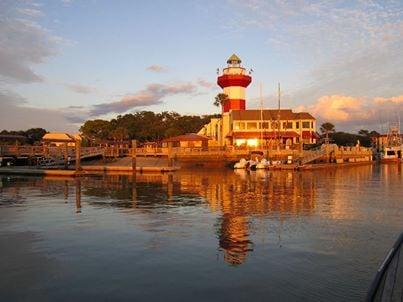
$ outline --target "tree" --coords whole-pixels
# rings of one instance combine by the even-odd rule
[[[362,136],[369,136],[369,131],[364,129],[360,129],[362,130],[359,130],[358,134]]]
[[[328,122],[326,122],[321,125],[320,130],[325,136],[325,143],[329,143],[329,134],[331,134],[335,133],[335,127],[332,123]]]
[[[45,129],[41,128],[31,128],[25,131],[25,135],[27,138],[29,143],[32,144],[33,144],[42,140],[42,138],[47,132]]]
[[[127,129],[122,127],[117,127],[117,128],[111,131],[109,137],[109,138],[114,140],[115,141],[122,141],[128,138],[129,137]]]
[[[328,122],[326,122],[322,124],[320,128],[320,131],[324,134],[330,133],[334,133],[335,131],[335,127],[332,123]]]
[[[371,137],[378,137],[380,134],[376,131],[374,130],[370,132],[369,135]]]
[[[98,119],[94,120],[89,120],[84,123],[84,125],[80,127],[80,132],[86,136],[92,139],[107,139],[110,135],[111,128],[111,124],[109,121]]]
[[[224,93],[219,93],[215,98],[214,105],[218,107],[221,106],[223,106],[229,99],[228,100],[228,95]]]

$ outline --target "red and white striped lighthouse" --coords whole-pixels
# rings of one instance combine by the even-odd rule
[[[223,112],[228,112],[231,110],[245,110],[245,88],[251,83],[252,77],[246,74],[246,70],[241,65],[241,59],[234,54],[227,60],[227,67],[223,69],[223,74],[217,78],[217,84],[223,89],[223,93],[228,96],[228,100],[223,105]]]

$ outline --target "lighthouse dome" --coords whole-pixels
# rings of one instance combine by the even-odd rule
[[[242,62],[240,58],[235,54],[232,54],[227,61],[228,64],[240,64]]]

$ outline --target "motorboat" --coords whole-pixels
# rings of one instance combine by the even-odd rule
[[[266,169],[269,165],[269,161],[268,161],[264,158],[256,165],[256,169]]]
[[[246,159],[242,158],[241,157],[240,161],[234,164],[234,169],[246,169],[247,167],[248,161]]]

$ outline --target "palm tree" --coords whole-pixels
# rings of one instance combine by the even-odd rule
[[[325,134],[325,142],[328,143],[329,141],[329,134],[331,134],[335,132],[335,127],[332,123],[328,122],[326,122],[321,125],[320,130],[323,133],[321,134]]]
[[[214,105],[218,107],[221,106],[223,106],[229,99],[228,100],[228,95],[224,93],[219,93],[215,98]]]

